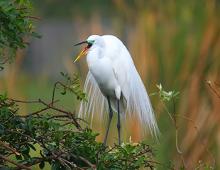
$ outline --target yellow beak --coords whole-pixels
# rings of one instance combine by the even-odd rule
[[[86,55],[87,53],[88,48],[87,47],[81,51],[79,55],[78,55],[74,61],[74,63],[80,59],[81,57]]]

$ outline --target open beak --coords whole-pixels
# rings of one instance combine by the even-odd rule
[[[81,57],[86,55],[88,50],[88,47],[85,47],[76,58],[74,61],[74,63],[80,59]],[[83,42],[78,43],[73,46],[77,46],[82,44],[86,44],[85,43],[87,44],[87,41],[83,41]]]

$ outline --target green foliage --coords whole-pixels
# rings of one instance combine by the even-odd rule
[[[184,158],[182,155],[183,153],[181,149],[180,148],[178,140],[179,128],[178,119],[178,115],[175,109],[175,101],[179,95],[179,92],[174,90],[170,91],[165,91],[161,84],[160,85],[156,85],[158,89],[158,92],[153,93],[153,95],[158,95],[160,100],[163,104],[165,111],[168,115],[173,124],[173,128],[175,129],[175,143],[176,151],[179,155],[183,161],[182,160],[182,164],[179,167],[180,170],[184,170],[188,169],[185,163],[184,162]],[[211,170],[215,169],[211,165],[207,163],[203,163],[202,161],[199,161],[195,168],[195,170]],[[171,160],[169,167],[171,169],[176,169],[175,166]],[[171,104],[173,108],[171,112],[171,109],[167,106],[170,104]],[[191,120],[186,117],[182,117],[185,118],[187,119],[185,120]],[[194,125],[195,127],[197,126],[195,125]]]
[[[40,99],[35,101],[20,101],[7,98],[7,94],[0,95],[0,159],[0,168],[4,169],[14,167],[22,169],[31,169],[32,166],[36,165],[41,169],[45,168],[46,163],[50,164],[51,169],[57,170],[70,169],[98,169],[102,170],[107,169],[112,169],[116,170],[125,169],[138,169],[142,167],[149,167],[151,170],[154,166],[154,164],[151,147],[144,143],[124,143],[120,146],[116,145],[113,147],[105,147],[102,143],[95,141],[98,134],[87,128],[82,128],[80,124],[80,119],[73,113],[60,108],[56,105],[58,100],[54,98],[57,82],[55,85],[52,97],[52,102],[49,103]],[[59,83],[63,89],[73,92],[76,96],[82,93],[78,85],[78,78],[75,77],[74,81],[66,74],[62,73],[66,82],[59,82]],[[23,116],[19,111],[18,102],[33,104],[38,105],[43,108]],[[79,100],[85,100],[84,96],[82,97],[78,97]],[[73,86],[72,90],[67,89]]]
[[[86,98],[86,94],[81,90],[80,85],[80,81],[78,75],[74,74],[73,77],[70,76],[66,73],[60,72],[60,73],[63,77],[65,80],[65,86],[63,83],[59,82],[56,83],[60,85],[63,87],[63,91],[60,93],[63,95],[65,95],[67,91],[73,92],[72,93],[76,96],[78,100],[86,100],[84,101],[88,100]],[[56,87],[56,84],[55,85]]]
[[[34,17],[31,16],[31,8],[32,8],[31,4],[29,0],[0,0],[0,64],[4,64],[7,61],[14,56],[15,52],[18,48],[23,48],[26,46],[27,42],[25,42],[25,38],[30,37],[28,36],[40,37],[33,30],[33,26],[32,21]]]
[[[149,169],[153,169],[153,165],[154,161],[152,161],[152,151],[148,144],[142,143],[122,143],[122,145],[121,146],[117,145],[112,148],[108,148],[106,151],[102,153],[98,166],[98,169],[120,169],[129,170],[138,169],[142,167],[148,167]]]
[[[158,87],[157,88],[159,89],[158,93],[161,100],[164,101],[168,102],[175,98],[179,95],[179,92],[173,91],[175,90],[171,91],[168,91],[168,92],[164,90],[161,84],[156,86]]]

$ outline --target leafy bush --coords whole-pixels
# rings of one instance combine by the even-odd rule
[[[124,143],[120,146],[116,145],[112,147],[107,147],[95,140],[98,134],[87,128],[88,127],[83,128],[80,124],[81,119],[77,118],[75,114],[60,108],[55,105],[59,101],[55,98],[55,93],[58,84],[62,86],[61,92],[68,90],[72,92],[80,100],[86,100],[85,94],[79,89],[77,76],[71,78],[66,74],[61,73],[66,79],[65,83],[59,82],[55,83],[51,102],[49,103],[39,99],[35,101],[22,101],[10,99],[5,95],[0,95],[0,164],[0,168],[10,168],[15,167],[23,169],[31,169],[32,166],[37,165],[42,169],[47,162],[51,165],[51,169],[127,169],[138,169],[141,167],[148,167],[152,169],[155,163],[152,158],[152,150],[149,145],[142,143]],[[27,115],[20,114],[18,104],[19,102],[32,104],[36,104],[43,107],[40,109]]]
[[[33,31],[33,27],[32,20],[34,19],[38,19],[37,17],[31,16],[31,11],[32,7],[30,1],[28,0],[1,0],[0,3],[0,68],[3,69],[3,66],[1,66],[11,59],[15,54],[16,50],[19,48],[23,48],[28,44],[27,39],[29,36],[39,37],[39,35]]]

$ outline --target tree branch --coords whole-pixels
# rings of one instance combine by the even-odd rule
[[[10,163],[16,165],[18,168],[23,169],[30,170],[32,169],[22,164],[20,164],[12,160],[11,160],[4,156],[0,154],[0,158]]]

